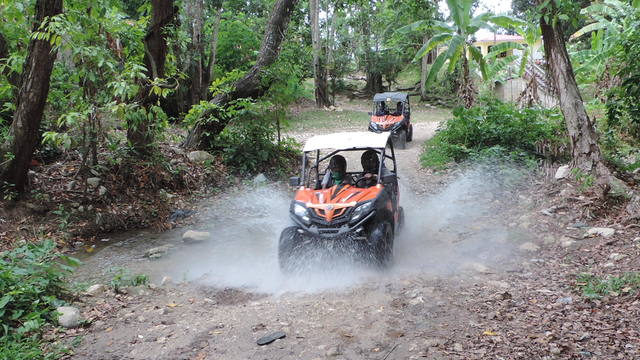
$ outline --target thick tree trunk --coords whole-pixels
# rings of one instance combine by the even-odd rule
[[[219,108],[224,108],[231,100],[242,98],[256,98],[264,94],[272,84],[264,82],[266,68],[276,61],[280,50],[280,46],[285,36],[289,21],[298,0],[278,0],[275,4],[269,21],[267,25],[256,64],[251,68],[245,76],[234,84],[234,89],[228,93],[218,95],[210,101]],[[219,117],[214,121],[206,121],[212,116],[217,115],[210,111],[204,111],[196,125],[189,133],[183,144],[185,148],[213,148],[212,140],[223,130],[227,123],[224,119]]]
[[[319,19],[320,5],[320,0],[309,0],[310,12],[311,33],[312,37],[313,56],[314,82],[315,88],[315,99],[317,107],[322,108],[329,105],[327,79],[325,66],[323,66]]]
[[[426,83],[428,72],[428,66],[429,54],[422,57],[421,64],[420,90],[420,96],[422,101],[426,100],[427,96],[427,92]],[[426,34],[423,38],[423,45],[429,41],[429,38]]]
[[[378,72],[367,72],[366,81],[366,91],[371,94],[380,93],[385,91],[383,84],[382,74]]]
[[[589,118],[585,109],[574,75],[571,63],[566,49],[565,42],[561,29],[546,22],[543,16],[541,20],[541,29],[544,43],[545,55],[552,81],[558,93],[560,107],[564,116],[571,143],[572,159],[572,166],[578,168],[587,173],[595,175],[600,183],[608,183],[611,175],[609,171],[603,163],[600,148],[597,142],[597,136],[593,123]]]
[[[219,28],[221,20],[222,8],[223,7],[219,7],[216,12],[216,14],[213,25],[211,41],[211,45],[210,56],[208,60],[207,68],[204,74],[204,85],[202,91],[202,99],[208,99],[208,89],[212,82],[215,78],[215,68],[217,52],[217,48]]]
[[[468,58],[464,55],[462,55],[462,74],[461,85],[459,89],[459,94],[463,102],[465,108],[470,108],[474,105],[475,101],[476,92],[473,80],[470,75]],[[466,51],[463,52],[466,53]]]
[[[145,55],[144,60],[147,70],[147,75],[150,80],[155,80],[164,76],[166,56],[168,51],[166,37],[166,26],[173,22],[177,13],[177,8],[174,7],[173,0],[152,0],[152,19],[148,30],[144,40],[145,50]],[[147,116],[143,121],[128,121],[128,125],[127,138],[134,151],[139,155],[144,157],[149,154],[150,146],[153,142],[154,138],[154,134],[151,128],[154,121]],[[152,85],[148,82],[141,86],[138,98],[140,105],[148,111],[153,104],[158,102],[158,97],[150,92]]]
[[[27,175],[34,149],[39,141],[39,129],[50,86],[50,77],[56,56],[56,52],[48,40],[40,40],[32,39],[29,44],[28,54],[25,64],[18,98],[19,100],[9,132],[8,140],[0,150],[0,186],[13,185],[15,191],[23,192],[27,181]],[[37,0],[36,5],[36,17],[33,27],[34,32],[39,30],[42,22],[46,19],[62,13],[63,9],[63,0]]]

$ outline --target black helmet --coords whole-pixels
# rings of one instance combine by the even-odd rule
[[[364,152],[361,157],[361,162],[363,169],[365,173],[370,173],[377,174],[379,166],[379,158],[378,154],[375,150],[369,149]]]
[[[330,160],[329,165],[329,169],[333,172],[338,172],[343,174],[346,173],[346,160],[343,156],[339,155],[334,155]]]

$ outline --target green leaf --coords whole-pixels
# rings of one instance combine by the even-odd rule
[[[508,29],[512,27],[523,27],[527,25],[527,22],[516,18],[511,16],[503,15],[498,15],[496,16],[492,16],[488,21],[492,23],[503,28]]]
[[[487,58],[494,58],[498,56],[500,54],[506,51],[514,49],[518,49],[520,50],[524,47],[520,44],[515,42],[503,42],[498,44],[491,47],[491,51],[487,54]]]
[[[465,43],[463,37],[459,35],[455,35],[448,44],[447,51],[444,53],[447,60],[449,60],[449,72],[453,71],[454,68],[459,58]]]
[[[427,85],[431,84],[436,78],[438,73],[446,61],[447,60],[446,53],[445,54],[444,52],[437,56],[437,57],[430,69],[429,72],[426,82]]]
[[[4,295],[0,300],[0,309],[4,308],[9,302],[10,301],[11,301],[13,297],[9,295]]]
[[[421,28],[427,24],[428,24],[428,21],[424,20],[420,20],[415,22],[408,25],[402,27],[396,30],[398,33],[405,34],[413,32]]]
[[[475,62],[479,65],[483,79],[486,80],[488,77],[486,63],[485,59],[480,50],[473,46],[469,46],[469,51],[471,55]]]
[[[452,38],[454,36],[451,34],[439,34],[432,37],[427,43],[423,45],[414,58],[413,61],[416,61],[424,56],[439,45]]]
[[[608,26],[606,24],[598,22],[597,22],[585,26],[577,31],[575,33],[571,35],[571,39],[574,39],[579,37],[585,34],[590,32],[595,31],[602,29],[604,29]]]

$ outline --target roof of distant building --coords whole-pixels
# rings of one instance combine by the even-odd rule
[[[483,35],[477,38],[475,42],[483,42],[504,41],[519,41],[524,40],[522,36],[517,35],[497,34],[486,34],[488,35]]]

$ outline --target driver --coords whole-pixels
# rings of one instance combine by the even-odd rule
[[[364,152],[361,157],[361,164],[363,168],[363,172],[361,178],[358,182],[364,187],[368,187],[373,186],[377,183],[377,177],[379,166],[379,158],[378,154],[375,150],[369,149]]]
[[[336,185],[350,184],[349,178],[346,173],[346,169],[347,165],[346,160],[343,156],[339,155],[334,155],[330,160],[327,173],[326,172],[322,182],[322,188],[327,188]]]
[[[389,114],[389,112],[385,102],[383,101],[382,101],[378,103],[377,109],[375,115],[376,116],[385,116]]]

